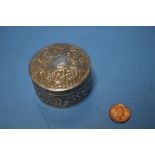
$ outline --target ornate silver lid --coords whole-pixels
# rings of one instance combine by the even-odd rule
[[[90,61],[89,57],[86,52],[82,49],[76,46],[69,44],[64,44],[56,43],[58,44],[53,44],[47,47],[42,49],[37,53],[34,55],[29,66],[29,70],[32,81],[40,87],[50,91],[54,91],[59,92],[70,90],[77,87],[85,82],[88,78],[90,74],[91,69],[90,65]]]

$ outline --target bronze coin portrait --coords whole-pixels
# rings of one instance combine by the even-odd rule
[[[123,123],[129,120],[131,113],[127,107],[125,105],[121,104],[115,104],[117,105],[112,106],[109,111],[109,116],[111,119],[113,121],[117,123]]]

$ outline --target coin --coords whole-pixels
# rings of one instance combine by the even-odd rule
[[[109,117],[110,117],[112,121],[119,123],[123,123],[129,120],[131,113],[129,109],[125,105],[121,104],[117,104],[113,106],[112,106],[109,111]]]

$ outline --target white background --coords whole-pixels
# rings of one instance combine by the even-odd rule
[[[153,0],[127,0],[92,0],[87,1],[81,0],[56,0],[58,1],[48,0],[41,1],[27,0],[24,1],[20,0],[0,0],[0,26],[18,25],[21,26],[33,25],[66,26],[84,26],[110,26],[116,26],[120,25],[124,26],[155,26],[155,5]],[[82,130],[6,130],[0,129],[0,155],[10,154],[23,155],[38,154],[36,155],[49,154],[57,155],[58,154],[76,155],[86,154],[84,155],[93,154],[100,155],[109,154],[126,154],[124,155],[133,154],[154,154],[155,140],[155,130]],[[153,117],[151,121],[155,121]]]
[[[0,21],[1,25],[57,25],[98,25],[128,25],[155,25],[155,17],[154,0],[96,0],[41,0],[0,0]]]
[[[106,154],[118,155],[145,154],[149,155],[154,154],[155,134],[154,130],[133,130],[129,129],[125,130],[112,130],[108,129],[102,130],[98,129],[94,130],[75,130],[77,129],[71,130],[60,130],[51,129],[53,130],[48,129],[44,130],[20,130],[1,130],[0,135],[0,154],[9,154],[26,155],[35,154],[40,155],[44,154],[46,155],[50,154],[59,155],[65,154],[70,155],[82,155],[80,154],[89,155],[95,155],[93,154],[102,155]]]

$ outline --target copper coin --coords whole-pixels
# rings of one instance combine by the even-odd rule
[[[122,123],[128,121],[128,120],[130,117],[131,113],[127,107],[125,105],[121,104],[117,104],[113,106],[112,106],[109,111],[109,117],[110,117],[112,121],[119,123]]]

